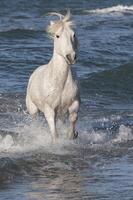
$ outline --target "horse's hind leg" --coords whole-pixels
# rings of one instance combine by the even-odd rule
[[[38,109],[35,104],[34,104],[28,94],[26,97],[26,103],[27,109],[30,114],[30,115],[35,116],[35,115],[38,111]]]
[[[70,129],[68,133],[68,138],[71,139],[76,139],[78,135],[78,133],[75,128],[78,116],[79,104],[79,103],[76,99],[71,106],[69,108],[69,117],[70,125]]]
[[[52,137],[52,142],[55,142],[57,140],[58,136],[56,128],[56,118],[55,111],[47,104],[45,104],[44,109],[44,114],[49,126]]]

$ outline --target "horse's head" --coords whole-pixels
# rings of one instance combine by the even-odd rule
[[[77,43],[77,38],[75,33],[73,29],[74,24],[73,21],[70,20],[70,12],[68,12],[66,16],[64,16],[60,14],[56,13],[52,13],[52,15],[56,15],[60,17],[60,19],[56,21],[51,21],[50,25],[48,26],[47,31],[53,36],[54,40],[54,51],[65,59],[68,64],[74,64],[77,56],[77,51],[78,47]]]

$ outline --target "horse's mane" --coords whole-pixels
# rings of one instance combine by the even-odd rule
[[[59,13],[53,12],[49,13],[50,16],[54,16],[54,15],[59,17],[59,20],[53,21],[51,21],[50,26],[49,24],[46,30],[47,32],[48,33],[52,36],[54,36],[57,31],[60,27],[69,27],[71,28],[76,25],[74,23],[71,19],[71,17],[70,10],[69,12],[68,10],[66,15],[63,15]]]

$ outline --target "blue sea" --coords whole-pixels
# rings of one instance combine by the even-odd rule
[[[102,200],[133,200],[133,0],[63,0],[1,0],[0,3],[0,200],[7,200]],[[77,74],[80,89],[81,101],[81,105],[77,127],[80,136],[75,141],[70,141],[64,138],[67,130],[67,125],[65,126],[59,122],[58,127],[60,138],[56,144],[51,144],[50,139],[50,134],[46,122],[42,113],[38,114],[34,120],[27,112],[25,104],[26,87],[31,73],[39,66],[46,63],[51,59],[53,48],[53,41],[49,37],[45,30],[50,21],[58,18],[48,16],[48,12],[59,12],[65,14],[69,7],[76,25],[76,32],[79,42],[79,53],[77,61],[72,67]]]

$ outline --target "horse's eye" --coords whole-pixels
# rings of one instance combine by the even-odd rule
[[[74,33],[73,37],[75,38],[76,36]]]
[[[56,35],[57,38],[59,38],[59,35]]]

